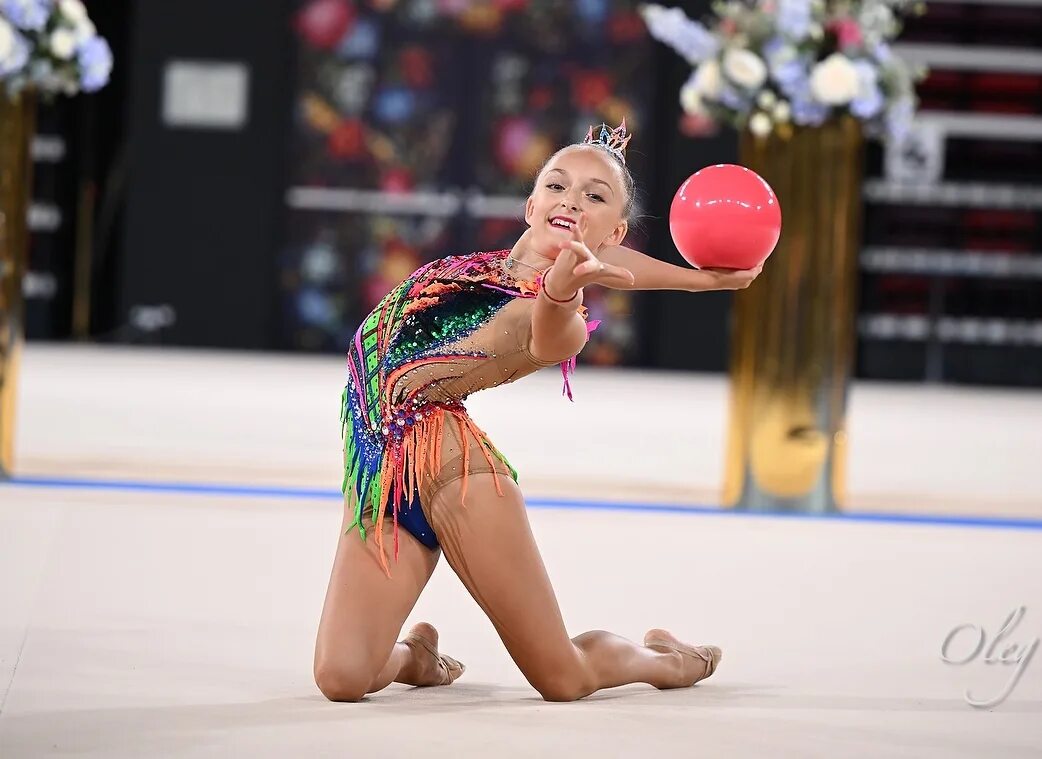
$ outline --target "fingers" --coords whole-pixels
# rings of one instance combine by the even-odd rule
[[[574,274],[580,287],[592,283],[605,284],[622,284],[631,285],[634,281],[634,275],[627,269],[595,260],[591,260],[582,263],[574,269]]]
[[[603,268],[602,273],[602,278],[607,277],[616,280],[620,280],[632,285],[635,279],[633,273],[629,270],[623,267],[612,265],[602,264]]]
[[[577,265],[574,270],[575,276],[583,276],[603,273],[606,271],[607,265],[594,257],[591,257]]]
[[[635,277],[631,271],[622,267],[603,264],[604,268],[595,281],[599,284],[616,287],[625,286],[632,286],[635,281]]]
[[[614,276],[610,278],[600,280],[599,284],[617,289],[623,289],[632,287],[635,283],[635,279],[632,273],[627,271],[624,275]]]
[[[703,270],[716,276],[719,283],[719,289],[739,290],[748,288],[751,284],[762,272],[764,264],[762,262],[755,267],[748,269],[738,269],[715,267],[709,267]]]
[[[585,243],[579,240],[572,240],[561,244],[562,251],[567,250],[574,252],[581,261],[587,261],[595,258],[594,254]]]
[[[571,225],[570,229],[572,233],[573,241],[584,243],[584,239],[588,228],[588,218],[585,212],[581,212],[577,223]]]
[[[739,269],[719,267],[702,267],[700,270],[722,274],[735,274],[740,272],[757,273],[757,274],[761,272],[764,264],[762,263],[751,269]]]
[[[589,220],[587,214],[581,212],[578,221],[570,227],[572,240],[560,243],[561,256],[557,259],[562,269],[570,272],[573,287],[581,287],[593,283],[614,287],[627,287],[634,283],[634,275],[627,269],[600,261],[585,243],[584,236],[588,228]]]

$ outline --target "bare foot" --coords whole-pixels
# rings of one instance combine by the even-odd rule
[[[655,687],[664,688],[688,687],[711,676],[716,670],[722,658],[722,650],[716,646],[694,646],[683,643],[665,629],[652,629],[647,632],[644,638],[644,645],[653,650],[663,653],[673,654],[678,657],[680,666],[677,679],[674,684]]]
[[[439,635],[436,629],[428,623],[422,622],[413,626],[402,642],[412,650],[413,661],[407,672],[403,672],[399,682],[417,686],[434,686],[450,684],[463,674],[465,668],[463,664],[452,658],[439,653],[438,648]]]

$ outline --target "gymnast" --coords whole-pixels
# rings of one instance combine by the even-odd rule
[[[584,288],[591,285],[634,290],[670,289],[692,291],[747,288],[761,270],[692,269],[671,265],[623,246],[634,203],[635,184],[624,159],[629,136],[624,122],[617,128],[591,128],[583,141],[560,149],[543,167],[525,204],[526,229],[511,249],[450,256],[426,264],[389,292],[358,328],[348,353],[348,374],[341,405],[344,445],[344,518],[317,634],[314,673],[319,690],[332,701],[356,701],[395,682],[418,686],[449,685],[465,671],[462,663],[440,652],[437,630],[426,622],[414,625],[403,639],[396,640],[442,554],[491,621],[524,677],[546,701],[575,701],[600,689],[640,682],[662,689],[688,687],[712,675],[722,660],[720,647],[689,644],[660,629],[649,629],[641,645],[600,629],[569,637],[552,586],[531,531],[516,471],[468,414],[463,404],[471,393],[517,380],[545,367],[560,366],[570,397],[569,374],[593,327],[582,304]],[[555,429],[552,412],[533,412],[547,434],[574,441],[576,430]]]

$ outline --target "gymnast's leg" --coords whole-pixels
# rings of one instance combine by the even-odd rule
[[[314,672],[316,683],[325,697],[335,701],[359,701],[365,694],[379,691],[393,681],[413,685],[433,685],[448,684],[463,672],[455,661],[436,655],[438,639],[435,629],[425,622],[414,626],[406,638],[396,643],[396,638],[436,566],[441,551],[428,549],[404,529],[399,532],[400,549],[399,560],[394,561],[390,518],[385,520],[385,548],[390,555],[389,564],[392,576],[388,578],[380,564],[375,530],[369,522],[367,540],[363,542],[356,528],[340,536],[319,626],[315,653]],[[353,515],[345,506],[345,526]]]
[[[591,631],[569,639],[557,601],[530,528],[522,495],[510,476],[498,476],[504,496],[497,495],[492,473],[473,473],[467,479],[465,503],[461,504],[462,478],[448,482],[429,500],[428,516],[450,565],[491,620],[512,657],[532,686],[548,701],[572,701],[601,689],[640,681],[663,689],[689,686],[711,674],[720,658],[719,648],[685,646],[663,630],[650,630],[643,646],[606,631]]]

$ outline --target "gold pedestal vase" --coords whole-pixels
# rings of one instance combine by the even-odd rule
[[[28,234],[27,221],[32,169],[30,147],[35,125],[36,103],[31,94],[25,93],[13,100],[0,88],[0,480],[9,479],[13,472],[15,412],[20,360],[24,339],[24,307],[23,284],[28,252]]]
[[[796,127],[758,139],[746,130],[740,138],[740,163],[761,175],[776,191],[782,211],[782,233],[778,244],[757,281],[736,295],[733,314],[730,371],[731,389],[724,494],[725,506],[748,511],[834,512],[844,506],[847,445],[845,422],[847,399],[855,351],[856,273],[860,243],[863,136],[859,121],[846,116],[819,127]]]

